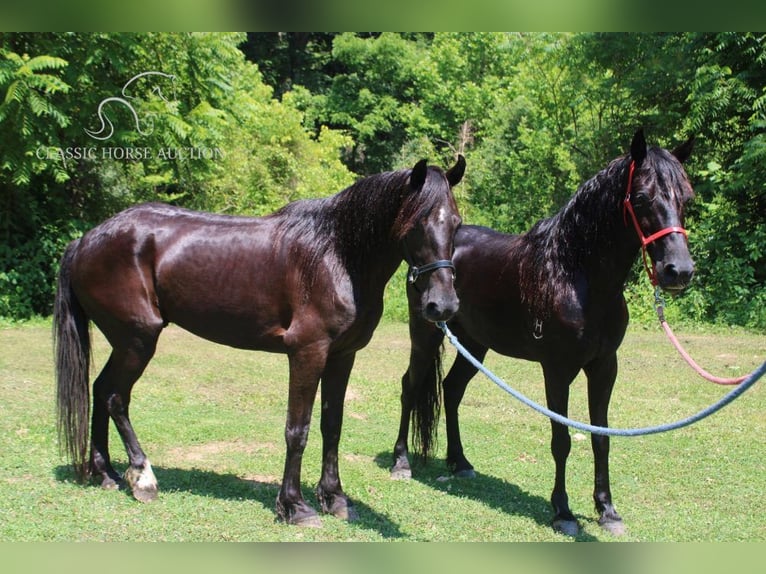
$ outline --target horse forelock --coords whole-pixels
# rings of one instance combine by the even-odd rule
[[[649,198],[654,201],[663,200],[674,204],[677,209],[682,210],[685,204],[694,197],[694,192],[687,175],[680,161],[667,150],[657,147],[652,147],[636,173],[636,180],[637,187],[654,190],[655,195]]]
[[[396,219],[392,228],[392,237],[398,241],[402,240],[417,223],[428,217],[431,212],[438,208],[446,205],[456,213],[457,207],[444,171],[434,166],[429,166],[425,182],[421,190],[415,190],[405,195]]]

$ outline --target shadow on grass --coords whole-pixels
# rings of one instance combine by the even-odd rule
[[[442,461],[430,459],[426,462],[416,457],[411,463],[412,471],[412,480],[416,480],[427,486],[448,494],[471,499],[509,515],[530,518],[540,525],[551,528],[552,510],[548,500],[523,490],[517,485],[477,471],[475,478],[457,478],[451,475]],[[576,515],[581,526],[580,533],[572,540],[585,542],[598,541],[598,537],[583,531],[582,526],[587,524],[589,528],[595,525],[599,529],[595,519]],[[391,469],[391,452],[384,452],[375,457],[375,462],[382,468]]]
[[[233,500],[256,501],[275,514],[274,522],[278,522],[275,509],[276,498],[280,487],[279,483],[242,478],[230,473],[223,473],[200,469],[172,468],[152,465],[153,470],[160,488],[160,492],[187,492],[195,495],[225,500]],[[359,518],[352,523],[355,528],[361,528],[376,532],[384,539],[408,538],[391,519],[363,503],[353,500]],[[60,465],[54,471],[55,478],[61,482],[75,482],[75,476],[70,466]],[[304,483],[301,489],[307,502],[317,510],[318,506],[314,494],[314,488]],[[115,469],[120,473],[124,472],[125,465],[114,463]],[[126,496],[132,496],[128,489],[121,488],[121,492]],[[98,488],[95,484],[90,483],[82,487]]]

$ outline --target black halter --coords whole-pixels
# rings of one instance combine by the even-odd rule
[[[451,260],[437,260],[437,261],[418,267],[410,264],[408,275],[408,282],[413,285],[417,280],[419,276],[424,274],[429,273],[441,268],[451,268],[454,276],[455,270],[455,266]]]

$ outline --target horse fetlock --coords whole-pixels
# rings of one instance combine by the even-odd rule
[[[130,466],[125,473],[124,478],[131,490],[134,498],[142,502],[149,502],[155,500],[158,495],[158,484],[150,463],[146,461],[143,467],[136,467]]]

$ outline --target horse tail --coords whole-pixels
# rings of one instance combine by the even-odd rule
[[[415,390],[415,398],[411,418],[411,422],[413,429],[413,448],[426,461],[436,445],[438,423],[440,415],[442,398],[442,382],[443,378],[442,359],[444,348],[443,343],[437,350]]]
[[[85,480],[89,474],[87,456],[90,407],[89,384],[89,371],[91,355],[89,320],[71,287],[72,262],[80,240],[75,240],[69,244],[61,260],[53,313],[53,332],[56,382],[57,426],[60,448],[68,457],[72,464],[78,480]]]

